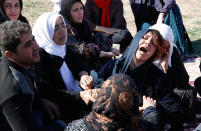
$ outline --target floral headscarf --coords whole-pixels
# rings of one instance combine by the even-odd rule
[[[107,79],[103,84],[98,95],[97,99],[93,105],[92,112],[85,118],[86,120],[94,130],[100,131],[104,130],[105,131],[110,131],[122,129],[129,129],[134,125],[133,122],[136,122],[136,117],[137,119],[139,115],[138,94],[135,83],[133,79],[127,75],[123,74],[115,74]]]

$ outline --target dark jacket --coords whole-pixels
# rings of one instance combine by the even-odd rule
[[[155,24],[158,18],[159,13],[168,13],[170,9],[172,9],[176,3],[175,0],[142,0],[129,0],[132,11],[134,15],[135,20],[137,28],[137,30],[140,30],[142,25],[142,23],[146,22],[150,24],[151,25]]]
[[[62,119],[68,122],[74,119],[79,118],[78,116],[79,112],[80,112],[85,109],[88,108],[82,99],[80,98],[79,91],[75,92],[76,91],[71,92],[67,91],[67,89],[61,76],[59,70],[64,61],[61,57],[49,54],[45,50],[41,48],[39,52],[40,54],[40,62],[34,65],[34,74],[36,78],[36,83],[38,87],[39,92],[43,97],[52,101],[56,103],[59,107],[62,114]],[[67,65],[75,69],[70,71],[74,72],[75,70],[76,72],[81,71],[77,68],[76,70],[75,66],[76,67],[80,67],[74,64],[74,67],[73,66],[69,64],[69,59],[66,58]],[[73,60],[79,64],[79,61]]]
[[[171,58],[171,65],[173,66],[169,67],[168,68],[167,73],[166,73],[168,78],[172,83],[174,87],[181,88],[183,88],[188,85],[189,80],[189,76],[184,66],[181,56],[178,51],[176,47],[173,47],[173,52]]]
[[[126,23],[125,19],[123,15],[123,4],[121,0],[112,0],[110,4],[109,13],[110,13],[111,27],[115,28],[126,29]],[[91,24],[92,29],[93,29],[97,26],[95,25],[100,25],[101,21],[101,9],[94,4],[93,0],[87,0],[85,4],[85,14],[84,16],[92,23],[94,24]]]
[[[34,110],[38,110],[42,111],[41,108],[41,99],[37,93],[36,88],[34,85],[34,82],[33,75],[31,75],[30,71],[26,69],[21,67],[10,61],[4,56],[2,58],[1,56],[0,69],[1,67],[0,74],[0,126],[0,130],[5,131],[9,131],[13,130],[18,131],[44,131],[48,130],[53,131],[59,131],[52,127],[52,129],[49,129],[45,127],[39,127],[36,122],[35,119],[35,115],[33,114]]]

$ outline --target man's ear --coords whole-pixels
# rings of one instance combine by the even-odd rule
[[[14,61],[16,58],[16,54],[14,52],[10,51],[6,51],[4,52],[5,56],[6,56],[10,59]]]

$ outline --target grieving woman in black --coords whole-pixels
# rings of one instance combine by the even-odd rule
[[[146,104],[147,105],[143,105],[144,110],[145,109],[142,117],[140,117],[139,104],[139,100],[138,102],[139,95],[137,90],[136,85],[132,78],[127,75],[123,74],[115,74],[107,79],[102,86],[100,90],[97,95],[96,101],[93,103],[93,107],[91,112],[87,115],[81,119],[73,121],[67,125],[65,131],[79,130],[81,129],[85,131],[117,131],[121,130],[126,131],[147,131],[145,130],[154,131],[159,131],[159,114],[155,107],[155,102],[151,99],[144,99]]]
[[[83,93],[81,93],[82,89],[77,83],[74,78],[73,74],[74,70],[71,70],[69,65],[73,66],[74,65],[73,61],[69,61],[68,57],[66,57],[66,47],[65,43],[67,38],[66,29],[65,23],[62,16],[58,14],[54,13],[43,13],[37,20],[35,24],[33,29],[33,33],[38,43],[41,48],[39,51],[40,55],[40,62],[34,66],[34,72],[36,77],[36,81],[38,86],[38,89],[42,96],[54,102],[58,105],[60,110],[62,114],[62,119],[68,122],[73,119],[77,118],[81,114],[81,112],[87,108],[86,104],[81,100],[80,95],[81,94],[81,98]],[[79,65],[75,65],[77,73],[82,70]],[[91,77],[87,75],[83,75],[88,81]],[[79,64],[79,58],[74,58],[74,62],[75,60]],[[90,90],[86,91],[82,91],[86,93],[91,91]],[[76,97],[77,101],[74,100]]]
[[[161,54],[161,49],[163,45],[162,37],[158,31],[154,30],[142,30],[137,33],[132,42],[130,46],[127,50],[122,57],[115,61],[111,61],[106,64],[99,72],[99,77],[106,78],[112,74],[121,73],[125,73],[132,77],[136,81],[137,87],[139,91],[141,96],[144,95],[152,98],[157,101],[157,108],[161,115],[161,124],[164,122],[169,122],[173,128],[180,128],[182,121],[182,109],[175,94],[173,93],[171,84],[168,80],[164,73],[157,67],[152,63],[155,58],[160,58]]]

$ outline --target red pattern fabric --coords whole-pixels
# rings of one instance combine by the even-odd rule
[[[110,18],[109,9],[111,1],[112,0],[93,0],[96,5],[100,8],[102,9],[101,18],[101,26],[107,27],[111,27],[111,22]]]

